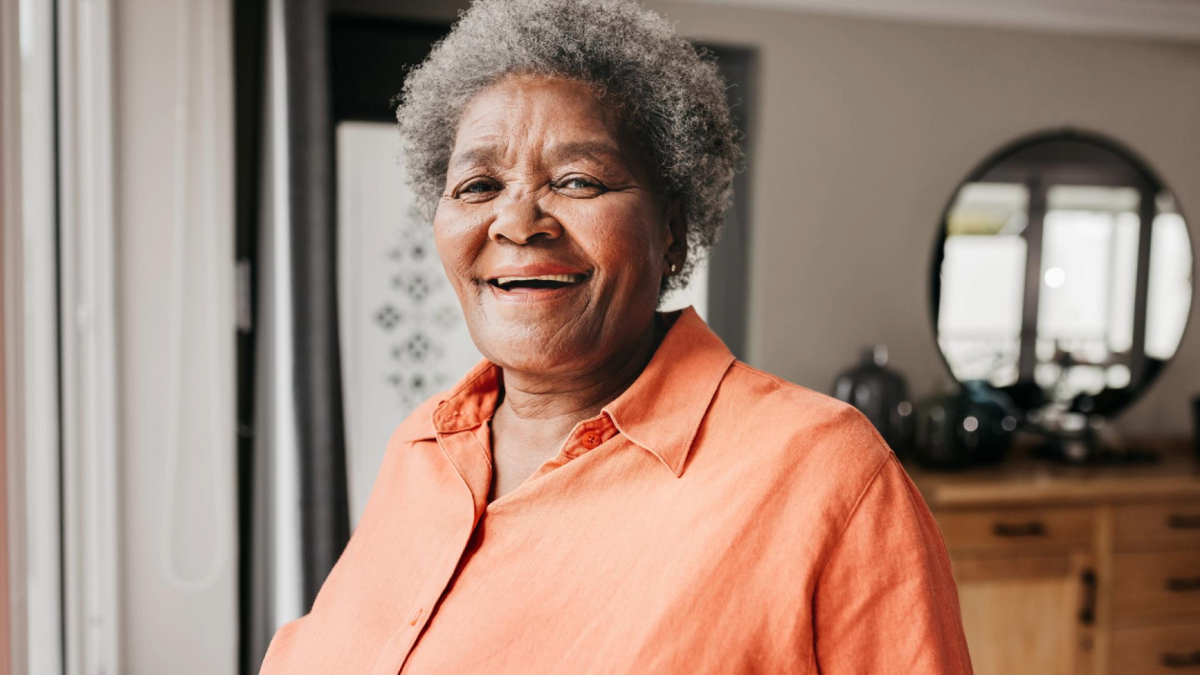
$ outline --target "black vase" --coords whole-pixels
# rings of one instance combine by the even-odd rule
[[[1010,413],[1011,407],[1001,394],[981,382],[965,382],[956,392],[936,394],[921,402],[917,417],[914,453],[918,462],[931,468],[954,469],[997,463],[1003,459],[1011,447],[1012,432],[1017,428],[1016,418]]]
[[[906,380],[902,375],[886,367],[888,356],[886,347],[876,346],[865,350],[859,364],[842,373],[835,379],[833,390],[835,397],[854,406],[866,416],[897,455],[904,457],[911,447],[913,405],[910,400]]]
[[[1196,395],[1192,400],[1193,428],[1193,442],[1196,459],[1200,462],[1200,395]]]

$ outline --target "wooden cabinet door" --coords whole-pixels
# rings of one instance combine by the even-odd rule
[[[1131,628],[1124,628],[1113,631],[1112,645],[1108,675],[1163,675],[1200,673],[1200,624],[1177,625]]]
[[[966,635],[976,675],[1081,675],[1090,671],[1096,583],[1087,556],[1080,554],[1062,554],[1032,557],[954,560],[954,567]]]

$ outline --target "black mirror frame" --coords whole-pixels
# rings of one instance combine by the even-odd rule
[[[1033,132],[1006,143],[975,165],[953,190],[942,210],[933,243],[933,253],[929,270],[929,310],[930,326],[935,348],[943,365],[954,380],[958,382],[938,340],[938,320],[942,287],[941,272],[945,256],[945,243],[948,232],[948,216],[963,186],[969,183],[977,182],[1004,161],[1035,146],[1060,141],[1075,141],[1094,146],[1116,155],[1134,168],[1146,187],[1156,192],[1167,191],[1174,197],[1175,193],[1138,153],[1123,143],[1102,133],[1071,127],[1060,127]],[[1157,371],[1147,373],[1129,386],[1136,391],[1125,401],[1098,414],[1110,419],[1116,417],[1149,390],[1170,361]],[[1195,284],[1198,258],[1193,251],[1191,276],[1193,281],[1193,300],[1190,304],[1179,344],[1184,344],[1195,307]],[[1138,276],[1148,273],[1140,251]],[[1142,325],[1142,338],[1144,342],[1144,315],[1139,323],[1135,319],[1135,333],[1138,323]],[[1185,211],[1175,198],[1179,213]],[[1193,240],[1193,230],[1189,227],[1189,238]],[[1144,343],[1135,339],[1135,345]],[[1148,258],[1149,252],[1143,253]]]

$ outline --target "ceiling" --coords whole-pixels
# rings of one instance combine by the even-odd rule
[[[953,24],[1002,26],[1093,34],[1151,37],[1200,42],[1200,0],[687,0],[706,4],[745,5],[825,13]]]

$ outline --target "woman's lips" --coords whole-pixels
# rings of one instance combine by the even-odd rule
[[[579,283],[586,278],[586,274],[576,273],[566,274],[516,275],[496,277],[488,282],[506,291],[553,289],[567,285]]]
[[[497,298],[504,299],[525,301],[554,299],[572,293],[591,277],[588,273],[575,271],[544,270],[504,270],[499,273],[492,275],[487,281],[488,288]]]

